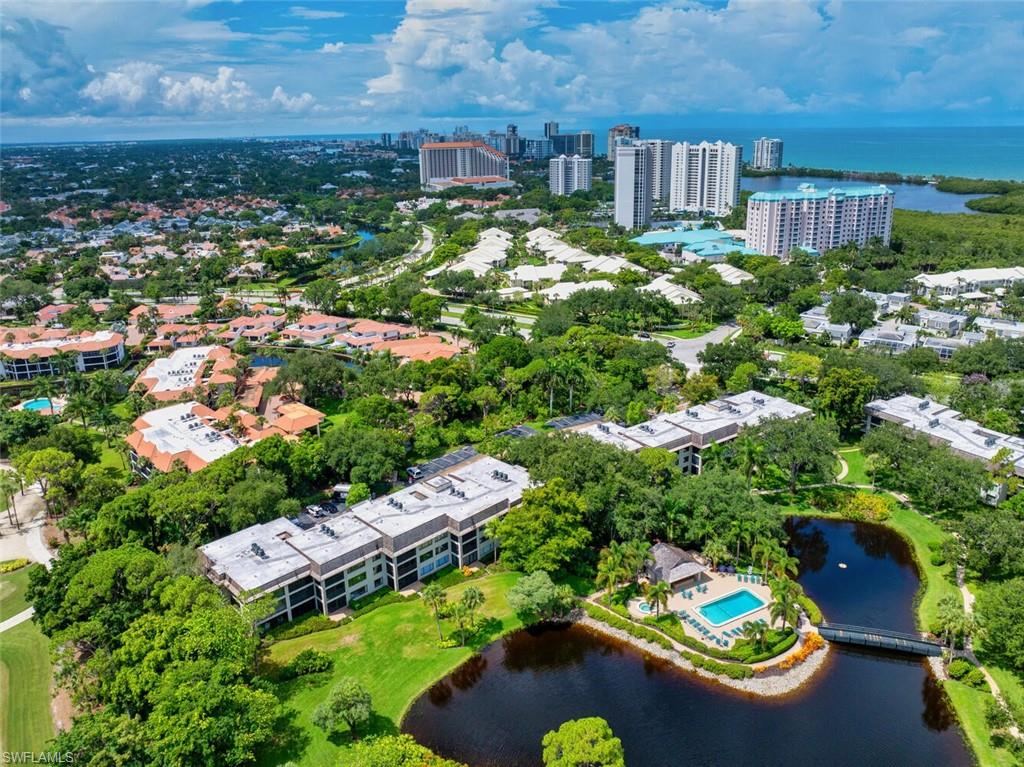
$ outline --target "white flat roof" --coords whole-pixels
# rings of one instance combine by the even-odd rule
[[[896,422],[908,429],[925,434],[931,438],[945,443],[952,449],[979,460],[990,461],[1002,449],[1009,450],[1009,459],[1018,474],[1024,474],[1024,439],[985,428],[976,422],[965,418],[960,412],[930,400],[908,395],[901,395],[887,400],[874,400],[867,405],[869,412],[884,419]]]
[[[197,404],[193,401],[169,406],[145,413],[142,418],[150,425],[140,430],[145,440],[156,447],[158,451],[172,455],[189,451],[208,463],[232,452],[239,446],[239,442],[228,434],[212,427],[202,418],[192,413]]]
[[[809,409],[780,398],[750,390],[740,394],[727,396],[680,411],[661,414],[643,423],[630,427],[622,427],[612,423],[592,424],[577,431],[600,441],[634,451],[646,446],[676,450],[695,444],[701,445],[705,436],[724,429],[728,432],[722,438],[734,436],[742,428],[753,426],[770,417],[795,418],[810,413]]]
[[[211,570],[230,579],[243,591],[261,589],[281,579],[286,579],[309,566],[309,561],[279,536],[297,536],[304,532],[288,519],[280,518],[267,523],[254,525],[200,547],[200,551],[211,561]],[[262,551],[262,555],[254,548],[254,544]]]
[[[383,542],[381,534],[357,518],[346,513],[323,522],[319,522],[313,527],[289,538],[289,544],[312,562],[322,565],[371,544]]]
[[[154,360],[146,369],[140,377],[156,379],[156,383],[150,391],[157,392],[191,390],[196,384],[196,373],[218,346],[209,345],[186,348],[179,348],[167,357]]]
[[[955,287],[959,285],[971,283],[1024,280],[1024,267],[1015,266],[1003,268],[994,267],[970,269],[934,274],[920,274],[915,277],[915,281],[927,287]]]
[[[440,517],[447,517],[456,521],[463,521],[497,504],[518,502],[531,483],[526,469],[486,456],[456,466],[447,472],[413,484],[395,493],[358,504],[351,509],[352,514],[385,535],[394,538]],[[496,477],[493,472],[501,472],[508,480]]]

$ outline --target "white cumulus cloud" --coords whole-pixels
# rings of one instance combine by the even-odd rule
[[[301,6],[292,6],[289,10],[290,15],[300,18],[310,20],[324,20],[344,17],[346,13],[335,10],[329,10],[322,8],[312,8]]]
[[[345,45],[345,42],[336,42],[332,43],[324,43],[319,52],[327,54],[337,54],[341,53]]]

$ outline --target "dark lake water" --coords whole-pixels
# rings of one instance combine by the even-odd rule
[[[828,664],[808,687],[785,699],[761,700],[726,690],[581,627],[520,631],[494,644],[433,687],[412,706],[402,728],[439,753],[477,767],[530,767],[541,764],[540,738],[566,720],[586,716],[603,716],[622,740],[629,766],[652,767],[820,764],[855,767],[881,765],[958,767],[973,764],[952,714],[923,662],[910,656],[835,646]],[[840,521],[798,520],[790,523],[794,551],[805,566],[801,579],[807,591],[836,622],[872,623],[902,630],[913,626],[912,601],[918,582],[910,555],[901,539],[883,528]]]
[[[986,195],[963,195],[939,191],[935,186],[897,183],[886,183],[888,187],[894,191],[894,203],[896,208],[943,213],[976,213],[964,205],[967,201]],[[762,191],[782,191],[795,190],[801,183],[813,183],[821,190],[836,186],[864,186],[875,185],[868,182],[839,180],[819,177],[773,176],[764,177],[741,177],[741,189],[757,192]]]

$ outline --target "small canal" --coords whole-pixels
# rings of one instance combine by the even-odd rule
[[[758,699],[730,691],[580,627],[519,631],[487,648],[417,699],[403,723],[403,730],[441,754],[476,767],[530,767],[541,764],[541,737],[564,721],[585,716],[602,716],[623,741],[628,766],[673,767],[680,765],[788,765],[804,763],[856,767],[867,765],[969,766],[973,762],[943,695],[921,659],[886,652],[834,646],[828,664],[805,689],[787,698]],[[913,598],[919,583],[909,548],[899,536],[884,527],[854,522],[800,518],[788,521],[792,550],[801,560],[801,583],[832,620],[902,630],[913,630]]]

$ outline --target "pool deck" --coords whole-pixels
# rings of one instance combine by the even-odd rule
[[[772,600],[770,589],[763,582],[759,584],[741,581],[736,574],[709,573],[703,576],[701,585],[707,587],[707,593],[699,593],[691,587],[685,590],[692,592],[692,599],[687,599],[678,591],[669,596],[668,611],[674,613],[682,609],[702,623],[714,635],[722,636],[722,632],[741,627],[745,623],[762,619],[770,624],[769,606]],[[746,589],[763,601],[764,606],[717,626],[710,624],[699,612],[698,608],[702,605],[713,602],[741,589]],[[645,601],[641,596],[630,601],[628,608],[631,615],[640,622],[654,612],[644,613],[639,608],[640,603]],[[688,623],[680,621],[685,633],[711,646],[719,646],[708,642],[704,636]],[[734,639],[729,641],[728,646],[732,646]]]

